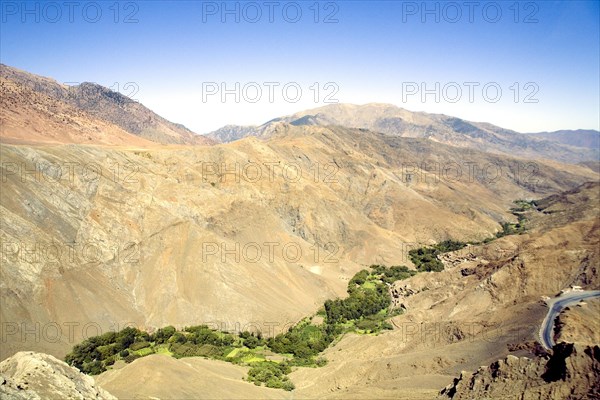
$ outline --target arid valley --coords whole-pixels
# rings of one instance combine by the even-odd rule
[[[151,6],[127,1],[99,5],[104,13],[97,25],[85,21],[50,23],[52,7],[42,2],[2,4],[2,31],[34,44],[20,21],[39,11],[40,21],[30,27],[38,37],[60,35],[68,43],[97,39],[106,61],[90,46],[90,59],[37,73],[4,38],[0,71],[0,273],[0,399],[600,399],[600,132],[588,122],[596,117],[598,52],[589,50],[589,63],[569,64],[574,82],[592,79],[575,101],[564,83],[564,102],[540,71],[539,80],[506,85],[498,78],[502,101],[472,102],[461,108],[448,99],[452,83],[436,86],[402,82],[402,101],[390,101],[393,88],[385,60],[401,48],[408,58],[394,65],[397,71],[436,76],[442,63],[450,80],[471,82],[464,71],[495,71],[500,78],[546,60],[553,39],[565,53],[569,47],[543,28],[564,6],[580,17],[590,43],[598,32],[597,5],[516,3],[515,14],[503,3],[504,19],[499,22],[448,23],[448,4],[401,2],[384,6],[402,13],[394,26],[381,4],[285,3],[284,12],[295,4],[305,14],[270,14],[275,21],[249,21],[262,2],[157,2]],[[193,74],[243,74],[246,66],[265,88],[301,88],[315,98],[256,106],[250,97],[254,82],[244,85],[194,81]],[[463,44],[480,41],[479,34],[502,52],[504,39],[524,65],[515,66],[502,59],[459,59]],[[88,73],[91,82],[105,70],[134,70],[139,78],[140,100],[124,84],[71,82]],[[311,86],[285,84],[285,69],[314,72],[320,81]],[[183,21],[193,5],[201,7],[202,42]],[[402,41],[404,47],[381,49],[395,31],[409,29],[417,44]],[[423,88],[444,100],[410,105],[407,96]],[[542,48],[526,54],[527,41],[512,36],[511,29],[529,33]],[[354,75],[344,101],[317,101],[316,94],[332,97]],[[526,26],[530,4],[537,5],[541,23]],[[102,42],[111,25],[124,41]],[[39,47],[41,65],[52,65],[53,55]],[[428,43],[436,46],[438,64],[429,61]],[[193,51],[200,42],[207,58],[198,59]],[[130,52],[113,59],[115,53],[126,42]],[[520,101],[535,95],[538,84],[540,103]],[[324,77],[330,69],[340,74],[335,82]],[[441,23],[427,18],[439,8]],[[293,15],[303,16],[296,26],[289,22]],[[160,62],[141,64],[160,53]],[[188,100],[202,92],[202,103]],[[320,39],[331,45],[322,54]],[[153,24],[165,30],[158,37]]]

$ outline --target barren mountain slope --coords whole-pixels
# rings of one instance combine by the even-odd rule
[[[97,329],[121,328],[128,322],[144,327],[220,322],[226,330],[254,322],[263,330],[280,329],[315,310],[325,299],[344,294],[347,280],[365,263],[408,264],[405,252],[418,244],[447,239],[482,239],[499,230],[498,222],[515,218],[506,212],[515,198],[538,198],[596,177],[588,168],[537,163],[535,170],[522,167],[524,161],[436,144],[420,139],[394,138],[366,131],[318,127],[296,127],[282,124],[269,142],[248,139],[215,147],[176,147],[165,149],[106,148],[91,146],[1,146],[4,181],[1,196],[1,233],[3,252],[1,315],[7,340],[2,349],[2,358],[22,349],[42,350],[61,356],[85,334],[95,334]],[[465,161],[481,169],[489,164],[502,172],[497,178],[468,178]],[[414,168],[420,164],[462,165],[463,175],[438,173]],[[64,337],[55,340],[44,336],[49,322],[60,325]],[[37,332],[37,336],[24,333],[29,329]]]
[[[589,299],[567,308],[561,312],[555,323],[555,329],[554,342],[558,343],[562,342],[588,344],[596,344],[600,343],[600,319],[597,317],[600,316],[600,299]]]
[[[118,127],[123,131],[150,141],[165,144],[213,144],[212,140],[194,133],[181,125],[173,123],[161,117],[134,100],[122,94],[96,84],[86,82],[73,86],[61,84],[52,79],[31,74],[12,67],[0,64],[0,74],[4,88],[2,92],[2,122],[13,122],[2,128],[2,137],[30,140],[44,140],[48,136],[53,136],[54,142],[71,143],[80,143],[85,142],[70,135],[62,135],[55,130],[57,123],[66,122],[67,129],[103,131],[97,135],[102,135],[103,140],[95,141],[96,137],[91,137],[89,143],[123,144],[118,140],[111,142],[111,131]],[[99,122],[111,128],[95,127]],[[141,144],[140,141],[131,141],[131,144]],[[53,124],[48,126],[48,120],[53,120]],[[80,119],[75,119],[72,114],[78,115]]]
[[[596,346],[588,346],[568,344],[563,343],[554,347],[554,353],[549,359],[539,358],[533,360],[524,357],[518,358],[510,355],[506,358],[493,363],[488,367],[482,367],[474,373],[463,372],[452,384],[445,388],[439,399],[467,400],[477,398],[510,399],[537,399],[560,400],[593,399],[600,397],[600,348]]]
[[[577,283],[589,289],[600,288],[597,266],[599,261],[600,222],[598,218],[598,184],[588,184],[570,192],[570,196],[577,199],[570,207],[589,210],[583,213],[574,210],[575,220],[556,219],[542,210],[530,212],[530,231],[522,235],[507,236],[485,245],[471,246],[443,257],[447,270],[440,273],[423,273],[394,285],[395,302],[406,307],[405,313],[393,319],[395,329],[375,336],[349,334],[324,352],[329,364],[320,368],[299,368],[289,376],[297,386],[295,391],[285,395],[289,398],[311,398],[434,399],[445,385],[454,383],[458,392],[454,398],[513,398],[516,393],[526,391],[535,398],[541,394],[561,395],[577,387],[580,394],[597,385],[597,350],[566,347],[556,358],[567,357],[566,376],[555,380],[544,380],[547,360],[537,358],[530,353],[546,309],[540,301],[542,295],[553,296],[561,288]],[[97,380],[109,389],[127,396],[142,393],[148,396],[168,395],[163,384],[177,371],[188,368],[182,360],[170,362],[172,366],[159,373],[147,358],[120,369],[103,373]],[[211,396],[226,397],[230,378],[185,372],[198,385],[223,382]],[[154,389],[128,389],[127,383],[136,372],[147,378]],[[185,362],[201,362],[212,369],[220,368],[221,362],[191,358]],[[530,359],[511,357],[501,362],[510,352]],[[454,377],[464,371],[479,371],[471,378],[472,372],[463,372],[457,381]],[[555,197],[545,203],[558,204]],[[553,219],[553,224],[541,223],[546,219]],[[552,370],[560,374],[560,365]]]
[[[389,104],[372,103],[363,105],[343,104],[333,104],[300,112],[289,116],[277,118],[258,127],[225,127],[210,133],[209,137],[221,142],[236,140],[246,136],[270,137],[272,130],[272,126],[280,122],[285,122],[294,125],[318,125],[322,126],[337,125],[352,128],[364,128],[394,136],[425,138],[433,141],[463,148],[467,148],[507,155],[538,159],[542,158],[571,163],[594,160],[598,160],[600,156],[600,148],[591,146],[578,147],[569,145],[578,141],[571,141],[564,143],[533,135],[523,134],[486,123],[472,122],[445,115],[413,112]]]
[[[85,374],[50,355],[31,352],[20,352],[0,363],[0,398],[7,400],[31,400],[54,399],[79,399],[116,400],[116,398],[96,384],[93,378]]]
[[[148,140],[134,135],[111,123],[97,118],[82,110],[49,96],[42,92],[37,92],[20,83],[6,79],[2,76],[0,80],[0,141],[7,143],[65,143],[150,146],[156,144]]]
[[[219,143],[227,143],[241,139],[245,137],[254,136],[261,136],[262,133],[264,133],[263,127],[253,126],[227,125],[208,133],[205,136],[214,140]]]
[[[560,289],[573,285],[581,285],[587,289],[599,289],[600,281],[597,267],[600,262],[600,225],[598,201],[598,184],[581,186],[579,200],[591,211],[574,221],[556,220],[555,226],[533,223],[529,233],[505,237],[483,246],[471,246],[447,256],[444,261],[448,269],[440,273],[421,274],[396,284],[397,302],[407,308],[403,315],[394,318],[395,330],[375,337],[349,335],[324,353],[330,362],[320,370],[302,369],[291,374],[300,397],[320,398],[324,397],[339,398],[366,396],[372,398],[428,398],[462,370],[475,370],[481,365],[487,365],[508,353],[509,348],[529,348],[525,344],[537,340],[537,331],[546,311],[540,301],[541,296],[554,296]]]
[[[600,148],[600,132],[596,130],[585,130],[581,129],[579,130],[564,130],[549,132],[530,133],[529,135],[540,138],[578,147],[585,147],[595,149]]]
[[[231,364],[227,362],[193,357],[178,359],[165,355],[156,354],[139,359],[121,368],[109,370],[96,377],[97,383],[121,399],[146,399],[150,398],[173,399],[283,399],[290,398],[290,393],[280,390],[256,386],[252,383],[243,381],[249,368]]]
[[[543,137],[534,137],[486,123],[468,121],[441,114],[431,114],[420,112],[411,112],[389,104],[370,103],[360,106],[349,104],[334,104],[311,110],[307,110],[282,119],[285,121],[298,124],[340,125],[349,127],[366,128],[396,136],[429,138],[434,141],[456,146],[477,149],[484,151],[517,156],[536,159],[543,158],[572,163],[581,161],[598,160],[600,156],[600,148],[587,146],[574,146],[570,144],[580,144],[575,140],[564,142],[551,141]]]

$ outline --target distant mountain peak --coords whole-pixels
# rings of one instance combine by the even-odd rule
[[[598,160],[600,156],[598,146],[593,146],[582,143],[561,142],[545,136],[523,134],[487,123],[469,121],[459,118],[442,114],[430,114],[423,112],[413,112],[391,104],[381,103],[369,103],[362,105],[337,103],[303,111],[287,116],[275,118],[258,127],[236,127],[233,135],[231,128],[224,127],[207,135],[219,142],[230,142],[250,135],[265,138],[269,136],[269,126],[274,123],[285,122],[294,126],[341,126],[349,128],[362,128],[392,136],[423,138],[461,148],[470,148],[488,152],[535,159],[550,159],[563,162],[574,163]]]
[[[596,149],[600,148],[600,131],[594,130],[578,129],[576,130],[563,130],[548,132],[530,133],[529,135],[534,137],[559,143],[566,145],[591,149]]]

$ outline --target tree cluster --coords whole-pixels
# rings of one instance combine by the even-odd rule
[[[260,386],[264,383],[266,387],[273,388],[278,388],[290,391],[295,388],[294,384],[290,381],[287,375],[292,371],[288,364],[284,362],[278,363],[265,361],[265,362],[254,363],[248,373],[248,380],[258,386]]]
[[[348,282],[348,298],[325,301],[322,313],[325,318],[323,324],[315,325],[306,319],[292,327],[286,332],[265,340],[260,333],[242,332],[237,335],[212,329],[205,325],[187,327],[180,331],[170,325],[150,334],[131,327],[118,332],[108,332],[102,335],[90,338],[75,346],[65,359],[68,363],[89,374],[98,374],[104,371],[117,360],[129,362],[162,349],[177,357],[201,356],[233,362],[248,363],[251,367],[247,380],[267,387],[293,390],[293,384],[286,375],[291,371],[290,366],[323,366],[327,360],[318,356],[341,334],[352,327],[369,332],[392,328],[385,320],[390,316],[388,308],[392,302],[386,284],[412,276],[415,272],[403,266],[386,267],[381,265],[374,265],[359,272]],[[266,347],[276,353],[292,355],[291,359],[280,363],[265,361],[264,353]]]
[[[136,343],[140,343],[147,342],[151,339],[149,334],[132,327],[128,327],[118,332],[110,332],[97,336],[89,338],[74,347],[71,353],[66,356],[65,361],[70,365],[74,366],[85,373],[95,375],[105,371],[107,365],[112,365],[117,358],[124,358],[126,362],[134,361],[130,358],[128,361],[125,357],[130,354],[127,349]]]
[[[440,255],[447,252],[459,250],[466,246],[466,243],[451,240],[447,240],[430,247],[425,247],[409,250],[409,256],[418,271],[427,272],[441,272],[444,268],[443,264],[437,257]]]

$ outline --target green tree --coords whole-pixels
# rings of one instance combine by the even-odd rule
[[[259,344],[260,343],[259,339],[252,335],[248,337],[247,337],[243,342],[245,346],[251,349],[252,349],[256,348]]]

